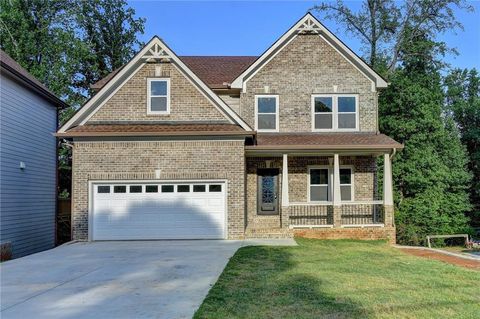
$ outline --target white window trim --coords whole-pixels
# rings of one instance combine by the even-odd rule
[[[328,198],[332,199],[332,188],[331,181],[333,180],[332,171],[329,166],[324,165],[322,166],[317,165],[315,166],[308,166],[307,183],[308,186],[307,191],[307,201],[310,203],[325,204],[332,203],[332,200],[328,201],[315,201],[311,200],[311,186],[318,185],[324,185],[322,184],[317,184],[311,185],[311,170],[314,169],[326,169],[328,172],[328,185],[327,183]]]
[[[332,199],[333,191],[333,171],[334,171],[333,167],[325,165],[315,165],[311,166],[308,166],[307,183],[307,203],[324,204],[329,204],[333,203],[333,197]],[[312,201],[310,195],[310,190],[311,186],[310,179],[310,173],[312,169],[327,169],[329,178],[328,183],[329,181],[328,188],[328,197],[332,200],[328,201]],[[351,185],[351,200],[341,200],[341,202],[345,202],[347,203],[355,201],[354,194],[355,183],[354,178],[355,174],[353,165],[341,165],[339,169],[350,169],[351,173],[351,184],[342,184],[345,185]]]
[[[259,132],[279,132],[279,95],[255,95],[255,130]],[[276,103],[275,106],[276,106],[275,113],[259,113],[262,114],[275,114],[276,116],[276,128],[274,129],[259,129],[258,126],[258,114],[259,116],[258,109],[258,99],[260,98],[275,98]]]
[[[346,132],[359,131],[359,94],[312,94],[311,99],[311,126],[312,132],[328,132],[337,131]],[[316,97],[328,97],[332,98],[332,129],[315,129],[315,100]],[[356,112],[355,121],[355,128],[351,129],[347,128],[338,128],[338,114],[353,114],[353,112],[338,112],[338,97],[355,97],[355,108]],[[324,113],[323,111],[318,113]]]
[[[166,115],[170,114],[170,78],[147,78],[147,114],[150,115]],[[167,93],[166,95],[160,95],[157,97],[163,97],[165,96],[167,99],[166,107],[166,111],[152,111],[151,108],[151,84],[152,82],[156,82],[158,81],[162,81],[167,83]],[[155,97],[157,96],[152,96]]]
[[[340,170],[343,169],[350,169],[351,180],[350,184],[342,184],[340,181],[340,186],[350,186],[351,188],[351,200],[340,200],[343,202],[353,202],[355,201],[354,196],[354,167],[351,165],[347,165],[343,166],[340,166]]]

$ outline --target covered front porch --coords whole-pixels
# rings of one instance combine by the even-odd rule
[[[391,164],[391,159],[395,152],[395,148],[383,148],[373,147],[365,149],[325,148],[320,146],[316,149],[312,147],[308,149],[276,149],[265,147],[247,147],[247,227],[246,236],[258,237],[298,235],[310,237],[325,238],[386,239],[395,242]]]

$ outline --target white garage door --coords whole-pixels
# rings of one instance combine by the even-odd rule
[[[92,185],[93,199],[91,229],[91,236],[92,240],[169,239],[212,239],[225,238],[226,205],[225,184],[212,182],[204,183],[196,182],[168,183],[160,183],[105,183]]]

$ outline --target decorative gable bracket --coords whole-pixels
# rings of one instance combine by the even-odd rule
[[[321,28],[319,24],[317,22],[310,18],[308,18],[296,29],[300,32],[298,33],[311,34],[320,34],[321,30]]]
[[[142,59],[145,59],[147,63],[148,62],[154,62],[166,59],[169,61],[170,57],[166,51],[157,43],[155,43],[142,57]]]

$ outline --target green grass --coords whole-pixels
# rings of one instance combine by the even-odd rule
[[[383,242],[348,241],[344,240],[328,241],[297,239],[299,247],[242,247],[232,258],[217,282],[212,288],[194,318],[395,318],[480,318],[480,272],[440,262],[407,255]]]

